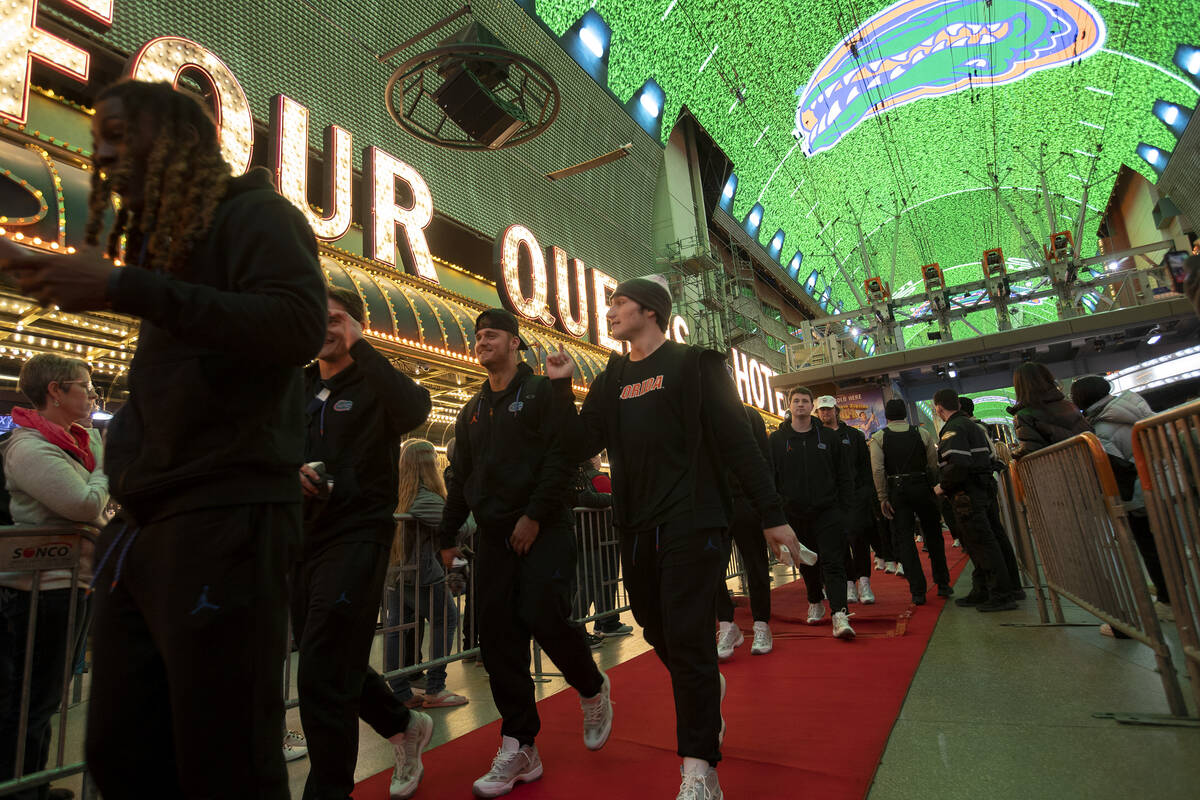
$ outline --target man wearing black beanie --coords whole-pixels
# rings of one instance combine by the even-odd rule
[[[724,727],[719,707],[723,689],[713,632],[715,591],[724,569],[723,535],[733,507],[724,474],[731,469],[763,523],[765,540],[785,562],[801,558],[815,564],[816,554],[802,548],[784,517],[767,464],[753,437],[721,353],[668,341],[665,335],[672,302],[668,290],[652,279],[636,278],[619,284],[606,317],[613,337],[629,343],[629,355],[615,355],[592,383],[581,412],[576,411],[570,382],[576,365],[562,349],[547,358],[547,374],[554,384],[556,407],[573,460],[580,461],[607,447],[612,469],[614,511],[620,537],[623,575],[634,615],[670,673],[677,717],[678,753],[683,759],[680,799],[697,800],[722,797],[716,771]]]

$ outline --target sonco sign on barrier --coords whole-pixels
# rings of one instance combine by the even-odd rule
[[[79,539],[53,538],[48,541],[46,536],[31,536],[0,539],[0,571],[33,571],[68,568],[73,567],[78,559]]]

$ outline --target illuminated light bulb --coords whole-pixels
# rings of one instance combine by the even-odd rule
[[[327,171],[325,185],[332,188],[327,196],[326,205],[328,213],[323,216],[316,213],[308,201],[308,108],[283,95],[278,95],[272,106],[271,125],[274,136],[274,168],[280,193],[302,211],[317,237],[324,240],[340,239],[350,229],[353,168],[352,135],[334,124],[326,128],[324,156]]]
[[[364,228],[364,255],[396,268],[396,225],[403,228],[417,276],[433,283],[439,282],[424,230],[432,221],[433,207],[431,193],[424,179],[416,169],[376,147],[368,147],[364,157],[364,181],[365,203],[368,207]],[[397,177],[407,183],[413,197],[413,205],[408,208],[397,206],[395,199],[395,182]]]
[[[216,104],[215,113],[223,157],[231,167],[235,176],[245,173],[251,161],[254,131],[251,110],[243,89],[227,66],[213,53],[196,42],[179,37],[166,36],[150,40],[133,57],[129,71],[132,79],[153,82],[167,82],[177,86],[180,78],[185,71],[194,77],[199,71],[212,91]]]
[[[601,58],[605,52],[604,44],[591,27],[583,27],[580,31],[579,36],[580,40],[589,51],[597,58]]]
[[[1149,147],[1146,152],[1146,160],[1153,165],[1157,165],[1160,159],[1160,155],[1158,150]]]
[[[1188,72],[1194,75],[1200,74],[1200,50],[1197,50],[1189,56],[1186,62],[1186,68]]]
[[[35,18],[37,3],[31,2],[0,2],[0,26],[8,55],[4,56],[5,68],[0,76],[0,113],[22,127],[27,120],[31,64],[35,59],[84,84],[88,81],[90,72],[90,57],[87,51],[64,40],[37,26]]]
[[[640,106],[652,117],[657,117],[661,109],[658,100],[648,92],[644,91],[639,100]]]
[[[502,233],[497,247],[500,257],[499,270],[502,277],[501,286],[512,308],[520,315],[530,320],[541,320],[548,315],[547,305],[549,289],[543,252],[532,231],[522,225],[511,225]],[[532,293],[530,297],[524,296],[520,280],[520,253],[523,246],[528,252],[532,281]]]
[[[1169,125],[1173,125],[1177,121],[1179,114],[1178,108],[1173,105],[1168,105],[1165,110],[1163,116],[1164,122]]]

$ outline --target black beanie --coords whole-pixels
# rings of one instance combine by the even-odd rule
[[[1104,377],[1097,375],[1086,375],[1075,379],[1070,388],[1072,402],[1082,411],[1086,411],[1091,406],[1110,393],[1111,385]]]
[[[907,406],[903,399],[896,398],[887,401],[885,405],[885,418],[889,421],[900,421],[906,419],[908,414]]]
[[[658,325],[663,332],[667,331],[671,314],[672,300],[669,291],[656,281],[646,278],[633,278],[620,283],[613,292],[613,297],[624,296],[645,308],[655,312]]]

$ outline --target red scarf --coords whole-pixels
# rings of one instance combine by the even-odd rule
[[[36,411],[15,406],[12,410],[13,421],[21,427],[34,429],[40,432],[48,442],[59,447],[80,462],[91,473],[96,468],[95,457],[90,447],[90,435],[84,427],[76,423],[72,423],[69,429],[65,430],[57,424],[47,420]]]

